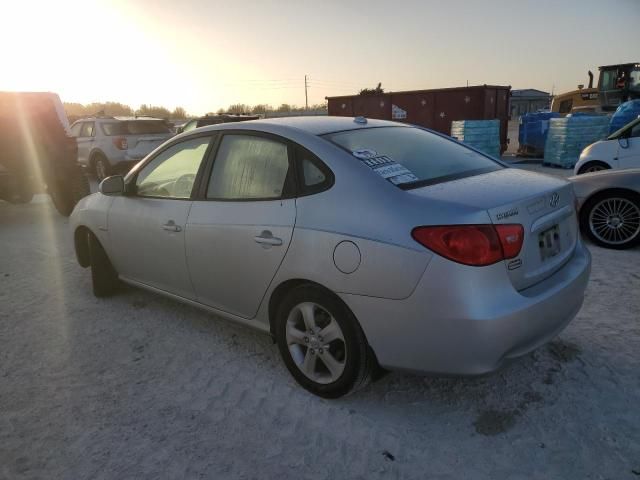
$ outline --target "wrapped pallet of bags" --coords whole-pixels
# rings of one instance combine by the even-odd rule
[[[451,137],[496,158],[500,158],[500,120],[469,120],[453,121],[451,128]]]
[[[573,168],[577,161],[582,150],[587,146],[606,137],[609,129],[609,117],[600,115],[574,115],[561,118],[550,119],[544,153],[544,164],[564,168]]]
[[[560,114],[556,112],[537,112],[535,113],[528,113],[521,116],[519,120],[519,130],[518,139],[519,143],[518,156],[531,156],[538,157],[543,155],[545,143],[549,125],[550,118],[559,118]]]

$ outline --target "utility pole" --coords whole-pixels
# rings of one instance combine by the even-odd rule
[[[307,75],[305,75],[305,110],[308,111],[308,97],[307,88],[308,90],[307,81]]]

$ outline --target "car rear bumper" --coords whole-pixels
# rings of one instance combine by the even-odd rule
[[[465,267],[435,256],[413,294],[405,300],[394,300],[343,294],[342,298],[350,307],[358,319],[381,366],[390,369],[425,373],[475,375],[489,372],[499,368],[505,360],[523,355],[554,338],[574,317],[581,308],[590,272],[591,256],[579,239],[572,256],[562,268],[540,283],[521,291],[515,291],[508,278],[506,269],[502,263],[482,268]]]

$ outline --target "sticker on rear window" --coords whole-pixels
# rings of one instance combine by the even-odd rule
[[[379,175],[396,185],[413,182],[419,180],[412,172],[402,165],[394,161],[386,155],[378,155],[376,151],[369,149],[359,149],[352,152],[352,154]]]

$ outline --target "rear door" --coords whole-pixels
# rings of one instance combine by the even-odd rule
[[[263,298],[285,255],[291,240],[296,216],[295,200],[293,196],[294,174],[292,166],[292,147],[277,137],[244,131],[239,133],[226,133],[221,137],[213,163],[208,169],[199,198],[194,201],[188,221],[186,233],[187,262],[195,290],[197,300],[202,303],[245,318],[254,317]]]
[[[126,278],[190,299],[195,298],[185,259],[185,230],[189,213],[192,206],[192,193],[197,176],[211,140],[211,136],[201,136],[187,139],[167,148],[158,154],[139,170],[135,177],[136,193],[131,195],[115,197],[108,215],[108,226],[112,257],[117,271]]]

